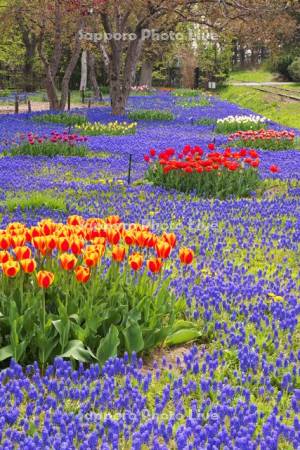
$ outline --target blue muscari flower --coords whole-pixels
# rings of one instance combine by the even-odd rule
[[[197,358],[193,351],[184,360],[184,369],[170,380],[170,395],[158,393],[160,406],[163,412],[170,398],[178,401],[194,394],[194,386],[185,380],[199,365],[201,376],[196,373],[197,385],[204,394],[200,410],[219,405],[220,400],[205,402],[206,394],[199,381],[205,375],[210,389],[217,388],[218,398],[228,402],[248,389],[247,383],[255,382],[255,374],[262,367],[264,376],[257,384],[259,395],[264,395],[263,386],[273,399],[279,391],[270,383],[276,368],[254,343],[257,333],[264,333],[267,337],[263,345],[268,353],[270,344],[275,345],[277,375],[284,389],[289,390],[289,406],[292,412],[297,397],[293,379],[297,374],[296,365],[291,352],[299,311],[295,294],[297,285],[290,270],[285,270],[287,258],[269,275],[265,269],[258,269],[255,275],[247,274],[247,268],[260,245],[256,240],[252,228],[261,232],[261,243],[270,251],[272,245],[286,251],[296,251],[299,236],[292,220],[282,220],[283,213],[295,217],[299,192],[290,186],[288,196],[267,200],[247,199],[222,202],[201,201],[192,195],[190,202],[185,201],[182,195],[174,192],[168,194],[168,200],[164,190],[146,186],[124,188],[125,196],[114,186],[96,185],[64,180],[65,173],[71,170],[87,181],[99,178],[99,172],[110,171],[114,177],[125,179],[129,151],[135,147],[133,179],[141,178],[147,166],[140,159],[153,145],[153,124],[140,127],[136,136],[115,138],[97,137],[90,139],[89,146],[94,152],[109,149],[110,155],[102,160],[91,158],[55,158],[52,162],[33,158],[0,158],[1,177],[0,186],[3,193],[9,190],[28,192],[53,188],[63,191],[69,188],[80,189],[86,192],[97,192],[96,199],[75,201],[70,194],[65,202],[75,215],[83,206],[89,218],[100,210],[112,209],[126,220],[138,221],[140,217],[147,217],[148,211],[154,211],[157,224],[168,223],[171,216],[188,226],[190,217],[198,223],[210,215],[211,223],[225,223],[220,237],[208,226],[208,237],[196,229],[184,233],[174,226],[182,245],[200,245],[200,261],[196,270],[191,270],[183,281],[180,276],[171,284],[178,295],[184,291],[189,294],[188,312],[191,318],[204,318],[209,323],[215,324],[221,320],[217,311],[229,312],[232,323],[224,323],[215,327],[216,336],[221,335],[222,347],[237,352],[238,359],[234,377],[235,388],[214,384],[218,371],[226,361],[219,355]],[[13,363],[9,369],[0,373],[0,442],[3,448],[12,448],[12,440],[17,434],[11,434],[9,439],[1,434],[5,424],[1,420],[8,411],[17,410],[24,400],[24,392],[30,393],[30,402],[35,404],[33,416],[46,410],[48,415],[44,422],[45,429],[41,437],[29,438],[23,448],[73,448],[73,430],[68,425],[75,423],[79,449],[88,449],[87,438],[94,431],[90,428],[95,421],[82,417],[83,424],[74,416],[64,414],[64,404],[78,396],[84,401],[83,410],[88,413],[94,408],[98,411],[125,409],[128,413],[127,418],[133,427],[123,431],[128,442],[135,433],[133,448],[139,448],[147,436],[147,431],[139,432],[140,418],[129,418],[130,412],[138,410],[139,405],[147,405],[142,387],[150,388],[156,377],[161,377],[161,373],[156,366],[153,381],[145,378],[136,354],[129,363],[129,355],[109,362],[101,371],[101,381],[96,389],[93,384],[100,378],[100,370],[97,365],[87,368],[82,365],[75,372],[67,361],[58,360],[41,375],[36,364],[23,373],[21,366]],[[229,439],[222,432],[222,426],[200,426],[201,432],[193,422],[186,423],[181,430],[184,437],[178,448],[190,448],[189,439],[194,435],[197,448],[220,448],[220,442],[226,441],[227,447],[273,449],[281,432],[287,441],[296,447],[299,441],[299,423],[297,416],[290,429],[259,412],[266,427],[254,440],[252,429],[256,426],[255,411],[239,409],[239,415],[232,406],[218,411],[221,417],[236,417],[229,429]],[[156,147],[163,150],[167,146],[183,146],[186,142],[185,130],[195,131],[181,109],[172,105],[171,109],[176,111],[176,131],[165,123],[158,134],[155,124]],[[271,162],[281,166],[280,179],[300,178],[299,152],[265,152],[260,171],[264,179],[267,175],[267,168]],[[11,213],[1,206],[2,228],[12,220],[24,221],[31,226],[46,215],[56,220],[65,220],[67,214],[43,208],[24,212],[19,208]],[[53,126],[32,124],[27,115],[1,117],[0,133],[12,138],[16,130],[50,132]],[[237,106],[213,99],[214,107],[204,113],[209,118],[222,117],[242,111]],[[116,422],[111,422],[109,433],[105,434],[103,428],[97,428],[103,450],[118,445]],[[242,248],[245,253],[244,267],[227,261],[226,242],[235,235],[238,242],[231,247],[232,254]],[[88,113],[89,119],[107,122],[111,119],[107,111],[92,108]],[[57,179],[53,179],[53,175],[37,177],[33,174],[51,166],[55,167]],[[161,101],[166,107],[170,105],[170,98],[165,94],[151,98],[151,106]],[[117,377],[129,375],[125,388],[116,395]],[[287,337],[283,355],[278,355],[282,330]],[[164,448],[159,439],[159,425],[153,439],[153,448]],[[282,296],[285,301],[277,302],[267,299],[270,292]],[[244,328],[250,321],[255,330],[249,340]],[[130,107],[137,107],[144,101],[137,98],[130,100]],[[193,114],[196,120],[203,115],[203,109],[196,108]],[[212,276],[200,275],[202,269],[211,269]],[[203,145],[212,139],[206,128]],[[28,421],[24,420],[21,425],[27,437]],[[40,427],[43,422],[37,417],[34,422]],[[218,143],[225,144],[225,137],[219,137]],[[141,394],[134,388],[135,382],[140,387]],[[57,426],[63,436],[55,435]],[[172,424],[167,436],[173,435]],[[300,361],[300,350],[294,357]],[[104,382],[106,377],[116,382]],[[141,194],[146,200],[138,200]],[[248,419],[241,421],[243,414]]]

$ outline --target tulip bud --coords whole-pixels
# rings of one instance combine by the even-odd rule
[[[2,268],[3,272],[7,277],[12,278],[16,276],[20,270],[20,266],[18,262],[16,261],[7,261],[7,262],[2,264]]]
[[[179,257],[182,264],[188,265],[192,263],[194,258],[194,253],[191,249],[187,248],[181,248],[179,251]]]
[[[122,246],[114,246],[112,252],[112,256],[114,260],[118,262],[122,262],[124,260],[126,252],[124,247]]]
[[[74,270],[75,267],[77,262],[77,258],[72,254],[64,253],[59,258],[61,265],[64,270],[69,271]]]
[[[161,258],[165,259],[169,257],[172,248],[171,245],[169,243],[162,240],[160,240],[156,245],[156,252],[158,257]]]
[[[36,269],[37,264],[36,263],[34,259],[22,259],[24,260],[20,260],[20,264],[22,268],[23,271],[28,274],[33,273]]]
[[[39,271],[37,274],[37,282],[39,287],[46,289],[48,288],[53,284],[54,280],[55,277],[53,273],[46,271]]]
[[[28,259],[31,257],[31,250],[30,248],[25,246],[20,246],[22,247],[16,247],[14,248],[14,252],[16,256],[17,260],[21,260]]]
[[[131,267],[134,271],[137,271],[141,269],[144,260],[142,255],[137,253],[132,255],[129,258],[129,263]]]
[[[84,261],[87,266],[89,267],[93,267],[97,266],[98,263],[100,259],[100,255],[98,252],[94,251],[95,252],[89,252],[85,253],[84,257]]]
[[[77,281],[84,284],[88,282],[90,278],[90,269],[82,266],[80,266],[75,269],[75,273]]]
[[[159,258],[151,258],[151,259],[147,261],[147,266],[149,270],[153,273],[157,273],[161,271],[163,264],[161,259]]]

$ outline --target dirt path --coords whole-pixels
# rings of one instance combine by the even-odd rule
[[[46,111],[49,110],[49,103],[47,102],[31,102],[31,106],[32,112],[42,111]],[[13,114],[15,113],[15,109],[14,105],[9,105],[1,104],[0,102],[0,114]],[[20,113],[24,113],[28,112],[28,108],[27,104],[20,104],[19,107],[19,111]],[[71,104],[71,109],[76,108],[88,107],[86,106],[88,105],[84,105],[77,103],[79,104]]]

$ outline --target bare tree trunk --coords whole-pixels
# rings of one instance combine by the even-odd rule
[[[239,46],[238,41],[236,38],[233,43],[233,65],[236,67],[238,63],[238,51],[239,53],[238,46]]]
[[[45,35],[46,31],[45,26],[45,22],[43,21],[40,34],[38,40],[38,52],[45,69],[46,82],[45,83],[49,102],[49,106],[51,110],[60,110],[60,103],[58,97],[55,83],[55,79],[59,66],[61,60],[62,52],[62,43],[61,39],[62,29],[61,22],[62,18],[62,14],[59,0],[55,0],[55,8],[54,13],[55,29],[54,48],[51,60],[49,61],[44,47],[45,41]]]
[[[100,99],[103,100],[103,97],[98,84],[96,75],[95,62],[95,57],[93,53],[92,52],[88,52],[88,59],[89,73],[89,77],[90,81],[93,91],[95,97]]]
[[[140,86],[148,86],[149,88],[152,87],[152,83],[153,67],[153,62],[149,60],[143,62],[141,72],[140,80],[139,82]]]
[[[33,71],[34,59],[36,51],[37,43],[36,36],[29,29],[22,18],[22,14],[17,14],[17,20],[18,24],[21,34],[23,43],[25,48],[24,63],[23,70],[24,90],[31,93],[34,89],[33,76]]]
[[[137,62],[141,52],[142,42],[140,39],[136,39],[129,44],[125,60],[124,67],[120,70],[122,56],[121,47],[115,50],[113,59],[112,59],[110,67],[110,89],[112,112],[115,115],[125,115],[125,109],[131,89],[136,69]]]
[[[80,91],[85,91],[87,87],[88,66],[87,54],[87,50],[83,50],[81,60],[81,74],[80,87]]]
[[[64,110],[66,105],[68,94],[69,88],[69,84],[70,80],[75,68],[80,56],[81,47],[81,43],[79,39],[79,35],[77,32],[76,43],[75,41],[75,46],[72,53],[71,58],[67,67],[62,81],[61,94],[60,104],[59,106],[60,110]],[[81,25],[80,23],[80,27],[77,29],[80,29]]]
[[[257,64],[257,49],[253,47],[251,49],[251,65],[254,66]]]
[[[137,62],[142,48],[142,23],[135,29],[136,39],[129,42],[124,62],[124,45],[122,40],[118,41],[113,39],[110,40],[111,54],[109,61],[109,69],[110,91],[112,111],[113,115],[124,115],[127,102],[131,89],[133,78],[135,74]],[[123,33],[126,21],[128,20],[129,12],[120,20],[119,14],[117,14],[116,27],[117,32]],[[112,26],[108,16],[104,11],[101,15],[104,29],[108,33],[112,33]]]
[[[46,73],[46,88],[49,102],[50,110],[59,110],[59,101],[55,85],[55,82],[52,75],[50,66],[48,64],[48,67]]]
[[[240,49],[240,64],[242,68],[245,67],[245,50],[243,46],[241,46]]]
[[[36,47],[36,43],[32,41],[31,40],[30,46],[26,47],[25,54],[23,71],[24,81],[24,88],[26,92],[32,92],[35,90],[34,79],[34,75],[33,77],[34,71],[34,59]]]
[[[127,97],[122,90],[121,84],[119,79],[117,78],[113,78],[113,76],[110,80],[110,91],[111,101],[112,111],[114,115],[124,115],[125,113],[125,108],[129,93]]]
[[[121,61],[121,49],[116,49],[113,53],[113,57],[110,64],[110,92],[112,111],[114,115],[125,115],[125,106],[129,95],[129,91],[127,95],[124,89],[125,80],[121,79],[120,69]]]

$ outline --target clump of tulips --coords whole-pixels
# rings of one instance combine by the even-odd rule
[[[173,233],[154,234],[148,227],[138,224],[131,224],[127,229],[118,216],[85,220],[79,216],[70,216],[66,224],[56,223],[49,219],[42,221],[30,228],[20,223],[12,223],[4,230],[0,230],[0,325],[0,361],[11,357],[26,363],[39,360],[42,366],[57,355],[85,362],[95,360],[102,364],[110,357],[126,350],[130,353],[149,349],[167,340],[172,343],[172,329],[178,318],[182,325],[185,309],[183,299],[177,299],[169,288],[170,278],[164,276],[164,268],[170,266],[170,256],[177,252],[181,265],[193,264],[194,254],[190,248],[182,248],[176,252],[176,237]],[[180,329],[176,324],[176,334]]]
[[[144,158],[149,164],[147,175],[148,180],[152,182],[156,185],[162,186],[168,189],[175,189],[184,192],[194,192],[203,197],[217,197],[223,199],[230,196],[241,197],[247,196],[256,189],[259,183],[259,179],[258,168],[260,164],[259,154],[254,149],[248,150],[244,149],[237,151],[233,151],[229,147],[222,151],[217,151],[214,144],[209,144],[207,153],[199,146],[192,147],[188,145],[184,147],[182,151],[177,153],[174,149],[170,148],[162,152],[158,153],[153,149]]]
[[[237,131],[246,130],[258,130],[262,128],[266,128],[268,120],[264,117],[253,115],[242,115],[228,116],[222,119],[218,119],[216,125],[215,131],[221,134],[232,133]]]
[[[76,127],[82,134],[91,136],[104,135],[116,136],[117,135],[130,135],[136,133],[137,126],[136,122],[131,123],[114,121],[116,122],[110,122],[106,124],[99,122],[93,122],[95,123],[88,122],[81,124],[76,125]]]
[[[247,131],[239,131],[230,135],[228,138],[229,144],[239,147],[247,147],[270,150],[274,151],[279,150],[292,149],[295,143],[295,132],[286,130],[278,131],[269,129],[269,130],[262,129],[258,131],[249,130]]]
[[[20,135],[19,144],[11,148],[9,154],[13,156],[23,155],[52,157],[59,156],[86,156],[88,149],[84,144],[88,138],[84,136],[79,136],[76,134],[71,134],[65,131],[61,133],[60,132],[52,131],[50,135],[39,135],[31,132],[26,135],[24,134]]]

